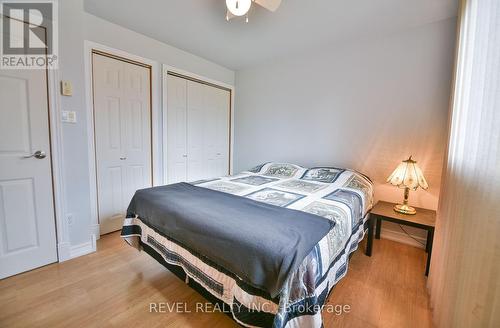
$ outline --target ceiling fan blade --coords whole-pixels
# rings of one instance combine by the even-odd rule
[[[254,0],[254,2],[263,7],[273,12],[277,10],[279,7],[281,3],[281,0]]]

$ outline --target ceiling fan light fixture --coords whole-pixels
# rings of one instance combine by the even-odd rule
[[[250,9],[252,1],[253,0],[226,0],[226,4],[227,8],[231,13],[232,14],[236,16],[242,16],[246,14],[247,14]]]

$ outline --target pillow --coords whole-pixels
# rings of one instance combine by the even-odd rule
[[[327,183],[332,183],[346,170],[337,168],[329,167],[317,167],[309,169],[302,175],[301,179],[306,180]]]
[[[286,163],[266,162],[268,163],[261,164],[247,171],[253,173],[260,174],[273,177],[282,178],[291,178],[302,174],[305,168],[294,164]]]
[[[248,172],[255,173],[259,173],[263,167],[263,166],[267,164],[269,162],[264,162],[266,163],[260,164],[256,166],[251,169],[247,170]]]

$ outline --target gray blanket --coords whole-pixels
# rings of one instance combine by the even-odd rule
[[[128,215],[138,215],[143,222],[165,236],[202,255],[239,277],[252,286],[268,292],[273,297],[278,296],[289,274],[294,271],[313,248],[333,227],[335,223],[322,217],[295,210],[274,206],[242,197],[198,187],[185,183],[179,183],[170,185],[140,190],[136,192],[128,208]]]

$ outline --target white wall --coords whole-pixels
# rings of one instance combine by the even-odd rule
[[[90,221],[90,194],[87,140],[87,118],[85,104],[84,58],[84,40],[93,41],[165,64],[230,84],[234,84],[234,72],[211,62],[137,33],[106,21],[84,12],[83,0],[66,0],[59,1],[60,79],[72,81],[73,85],[73,97],[61,97],[61,110],[72,110],[77,112],[78,123],[74,124],[63,123],[63,170],[65,186],[65,206],[66,216],[72,214],[72,223],[69,227],[70,241],[73,246],[89,241],[90,233],[89,227]]]
[[[454,52],[456,19],[450,19],[403,31],[384,38],[361,40],[334,45],[322,51],[310,52],[236,72],[235,146],[234,162],[236,172],[266,161],[285,161],[310,166],[329,165],[354,168],[370,176],[375,182],[375,198],[399,202],[402,198],[402,190],[385,184],[385,180],[399,162],[411,154],[419,163],[430,186],[429,191],[419,191],[410,193],[410,204],[436,209],[438,199],[442,166],[446,143],[447,119]]]
[[[82,0],[59,1],[59,74],[61,80],[70,80],[73,84],[73,97],[61,97],[61,110],[71,110],[77,112],[77,124],[62,123],[62,130],[63,138],[62,142],[63,152],[62,156],[64,161],[62,167],[65,192],[65,217],[61,218],[66,220],[68,215],[72,215],[72,224],[68,227],[69,233],[69,240],[72,245],[77,245],[88,241],[90,233],[89,227],[90,219],[90,196],[88,168],[86,117],[85,113],[84,70],[83,56],[84,52],[83,35],[83,18],[82,11],[83,7]]]

